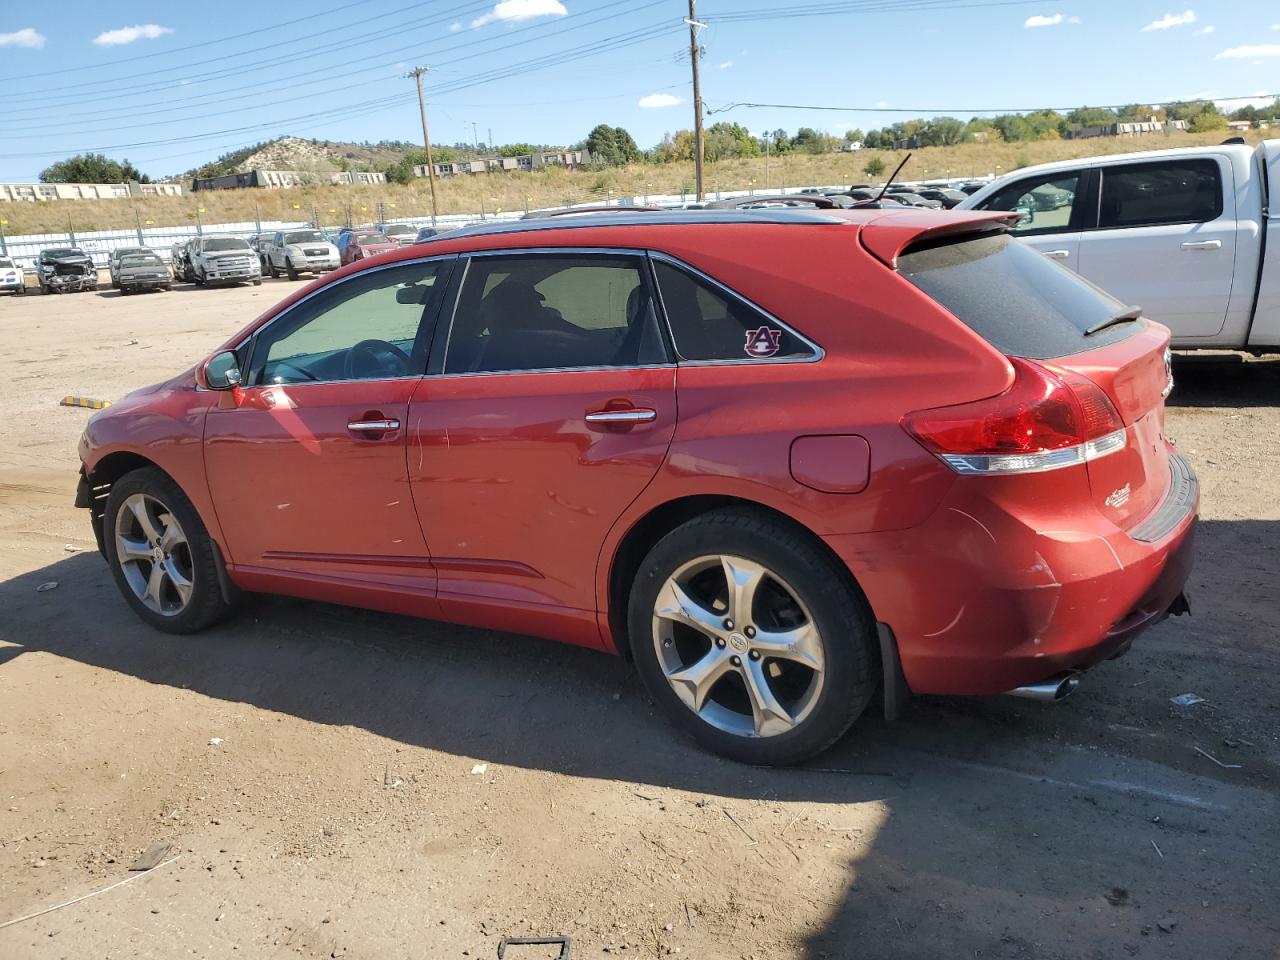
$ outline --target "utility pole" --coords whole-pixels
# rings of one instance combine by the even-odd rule
[[[411,76],[416,79],[421,121],[426,155],[427,167],[430,185],[432,213],[432,223],[435,224],[438,213],[435,173],[426,115],[422,81],[422,76],[428,68],[421,66],[417,66],[405,76]]]
[[[471,121],[471,125],[473,126],[473,147],[478,155],[479,154],[478,141],[478,126],[476,121]]]
[[[703,108],[700,90],[699,67],[700,51],[697,36],[698,29],[705,25],[695,19],[695,0],[689,0],[689,14],[686,20],[690,29],[690,52],[692,68],[692,78],[695,120],[695,176],[696,198],[700,202],[704,197],[703,185],[703,161],[704,153]]]

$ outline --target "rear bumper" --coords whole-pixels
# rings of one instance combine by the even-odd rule
[[[1017,498],[982,498],[969,495],[973,487],[958,483],[929,521],[911,530],[827,538],[827,542],[846,562],[863,587],[878,619],[890,626],[897,640],[903,673],[912,693],[979,696],[1000,693],[1067,671],[1079,671],[1124,653],[1134,637],[1171,613],[1184,609],[1183,589],[1192,567],[1198,495],[1194,474],[1184,460],[1171,456],[1171,486],[1152,518],[1162,515],[1160,525],[1141,524],[1134,532],[1161,533],[1146,541],[1119,529],[1099,514],[1057,513],[1061,506],[1034,501],[1023,511],[1013,506]]]

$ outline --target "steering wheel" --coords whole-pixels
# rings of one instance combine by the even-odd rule
[[[344,363],[344,374],[346,379],[363,379],[382,374],[401,376],[409,373],[410,357],[403,350],[392,343],[381,339],[366,339],[355,344],[347,352]],[[392,358],[393,363],[390,367],[384,360],[388,356]]]

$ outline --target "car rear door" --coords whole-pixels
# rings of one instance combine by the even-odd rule
[[[1007,210],[1022,213],[1022,220],[1012,229],[1015,235],[1037,251],[1069,268],[1078,270],[1082,227],[1091,216],[1088,202],[1090,170],[1083,166],[1077,169],[1046,171],[1016,180],[975,205],[974,209],[998,211]]]
[[[1079,272],[1123,302],[1143,307],[1144,313],[1171,328],[1175,341],[1190,341],[1218,334],[1223,328],[1232,291],[1237,237],[1234,173],[1225,157],[1209,156],[1098,164],[1099,198],[1096,226],[1085,230],[1080,247]]]
[[[301,582],[364,592],[361,598],[327,595],[378,606],[377,596],[419,601],[413,612],[434,612],[434,575],[406,482],[405,443],[408,402],[423,373],[442,289],[454,259],[438,258],[358,272],[324,288],[275,317],[244,346],[244,386],[223,393],[205,421],[205,464],[212,497],[238,575],[268,577],[268,586],[292,593]]]
[[[659,330],[646,259],[635,251],[526,251],[475,255],[460,269],[448,338],[437,338],[431,370],[411,399],[409,413],[409,481],[437,572],[443,615],[463,622],[504,623],[493,611],[502,608],[513,631],[546,632],[550,617],[560,638],[592,646],[600,642],[595,620],[597,561],[608,529],[658,472],[676,426],[675,370]]]

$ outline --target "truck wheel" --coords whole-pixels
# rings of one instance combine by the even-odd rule
[[[259,276],[252,279],[252,285],[256,287],[262,285],[262,278]]]
[[[673,722],[710,750],[751,765],[796,764],[828,748],[848,730],[870,701],[879,684],[874,619],[865,600],[842,569],[807,536],[757,511],[737,508],[712,511],[687,522],[660,539],[640,565],[630,594],[628,620],[631,651],[645,688]]]
[[[292,263],[291,259],[287,258],[285,263],[288,280],[295,281],[299,279],[299,275]]]

